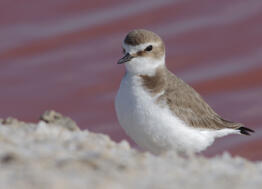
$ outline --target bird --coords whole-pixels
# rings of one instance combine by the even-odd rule
[[[231,134],[235,134],[250,135],[254,130],[246,127],[242,124],[226,120],[216,113],[205,101],[198,92],[170,71],[168,70],[165,60],[165,45],[160,36],[151,31],[143,29],[136,29],[129,32],[125,37],[122,44],[123,56],[117,63],[125,65],[125,74],[123,77],[115,99],[115,108],[118,121],[128,136],[132,138],[137,145],[146,150],[156,154],[164,153],[169,151],[186,152],[192,152],[197,153],[202,151],[214,143],[216,138],[222,137]]]

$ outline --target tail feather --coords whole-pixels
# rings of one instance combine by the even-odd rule
[[[255,131],[246,127],[240,127],[236,130],[239,130],[241,134],[245,135],[249,135],[253,132],[255,132]]]

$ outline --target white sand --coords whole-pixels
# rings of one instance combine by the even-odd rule
[[[86,130],[82,131],[78,130],[76,125],[72,126],[74,122],[58,114],[51,119],[47,118],[41,118],[47,122],[41,121],[36,124],[22,123],[12,119],[0,121],[0,189],[8,189],[17,188],[22,189],[40,188],[47,189],[58,188],[64,189],[71,188],[75,189],[80,188],[111,188],[148,188],[152,189],[167,188],[176,188],[181,189],[192,188],[215,189],[234,188],[241,189],[262,188],[262,162],[255,163],[239,157],[233,158],[228,154],[209,159],[201,156],[193,156],[188,158],[184,158],[172,153],[161,156],[155,156],[149,153],[142,153],[130,148],[128,143],[124,141],[118,144],[114,142],[106,135],[92,133]]]

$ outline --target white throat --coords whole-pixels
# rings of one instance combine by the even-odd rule
[[[165,65],[165,57],[164,57],[160,59],[155,59],[147,57],[137,57],[132,60],[128,62],[125,63],[125,65],[127,73],[137,75],[147,75],[151,76],[155,74],[155,72],[159,66],[164,65]]]
[[[125,63],[126,70],[128,74],[137,75],[154,75],[156,70],[159,66],[165,65],[165,55],[161,57],[156,59],[156,58],[148,56],[139,56],[134,58],[130,61]],[[153,45],[156,46],[160,44],[154,43],[147,43],[145,44],[138,45],[136,46],[132,46],[125,44],[123,44],[123,48],[125,49],[127,53],[132,54],[144,49],[145,48],[149,45]]]

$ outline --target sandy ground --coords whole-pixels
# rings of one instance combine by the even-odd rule
[[[0,188],[18,188],[22,189],[39,188],[39,189],[66,188],[145,188],[206,188],[210,189],[233,188],[262,188],[262,162],[252,162],[240,157],[231,157],[228,153],[212,158],[208,158],[198,155],[193,155],[186,157],[179,156],[175,153],[170,153],[157,156],[132,149],[126,141],[115,143],[107,135],[93,133],[87,130],[80,130],[73,120],[51,111],[42,115],[38,123],[25,123],[12,118],[0,120]]]

